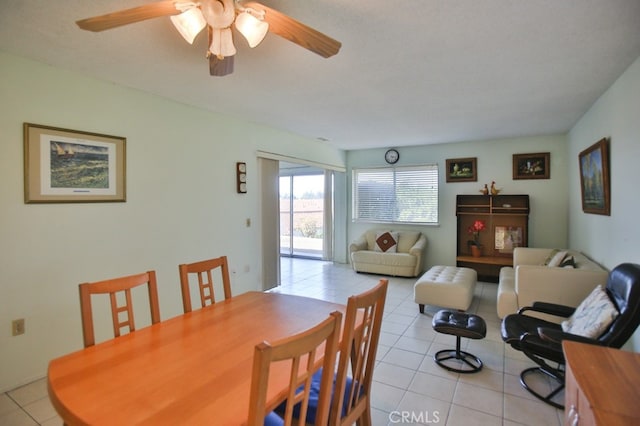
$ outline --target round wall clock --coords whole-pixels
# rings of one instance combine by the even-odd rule
[[[393,149],[389,149],[385,154],[385,161],[390,164],[395,164],[399,159],[399,153],[397,150]]]

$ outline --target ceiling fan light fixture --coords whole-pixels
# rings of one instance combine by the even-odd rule
[[[197,7],[193,7],[178,15],[170,16],[171,21],[175,27],[182,36],[189,44],[193,44],[195,38],[206,25],[206,22],[201,12]]]
[[[269,23],[257,18],[250,13],[248,9],[246,9],[236,17],[235,24],[236,28],[245,38],[251,48],[253,48],[260,44],[267,34],[269,27]]]
[[[213,28],[212,30],[211,43],[209,49],[210,52],[215,55],[220,59],[225,57],[232,56],[236,54],[236,49],[233,43],[232,34],[231,28],[222,28],[224,29]]]

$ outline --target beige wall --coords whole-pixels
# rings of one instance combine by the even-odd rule
[[[256,154],[258,150],[344,167],[344,153],[314,140],[186,106],[158,97],[0,53],[0,256],[0,392],[46,375],[47,360],[82,347],[77,284],[155,269],[158,275],[162,320],[182,313],[178,283],[178,264],[226,254],[229,258],[234,293],[262,288],[261,228]],[[23,204],[23,122],[27,122],[127,137],[127,202],[99,204]],[[236,194],[235,164],[238,160],[248,162],[248,195]],[[11,337],[11,319],[26,318],[26,335]],[[110,325],[106,311],[96,329],[105,336]],[[147,315],[135,316],[142,326]],[[247,217],[251,219],[252,227],[245,227]]]

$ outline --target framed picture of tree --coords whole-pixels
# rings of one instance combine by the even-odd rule
[[[609,168],[609,138],[603,138],[579,154],[579,158],[581,189],[582,208],[584,213],[588,213],[604,215],[610,215],[610,191]]]

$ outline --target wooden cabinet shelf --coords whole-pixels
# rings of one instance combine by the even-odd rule
[[[512,257],[500,256],[483,256],[479,257],[467,256],[457,256],[456,258],[457,262],[463,262],[473,264],[473,263],[494,265],[503,266],[513,266],[513,261]]]
[[[528,246],[528,217],[530,212],[529,195],[458,195],[456,199],[457,233],[457,250],[456,255],[457,265],[470,267],[476,270],[481,278],[492,281],[497,281],[501,266],[512,266],[512,253],[515,246]],[[485,229],[480,234],[479,241],[482,247],[483,256],[476,258],[472,257],[468,243],[473,237],[468,233],[468,229],[477,219],[485,222]]]

